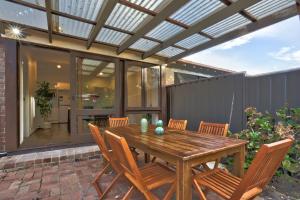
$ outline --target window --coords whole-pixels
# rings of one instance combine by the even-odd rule
[[[126,101],[126,106],[127,110],[154,110],[152,109],[160,110],[160,70],[161,70],[160,66],[145,66],[142,64],[131,62],[127,62],[126,65],[126,97],[125,95]]]
[[[85,59],[80,59],[79,64],[77,76],[77,80],[78,84],[77,83],[78,105],[78,109],[113,109],[115,100],[115,63],[103,61],[84,58]]]
[[[142,107],[142,68],[137,66],[130,66],[129,68],[128,66],[126,77],[127,75],[127,97],[128,107]]]
[[[144,113],[142,114],[129,114],[127,115],[129,119],[129,124],[140,124],[141,119],[143,118],[147,118],[150,125],[151,124],[155,124],[159,118],[159,114],[157,113]]]
[[[159,107],[159,102],[160,76],[160,67],[158,66],[154,66],[156,67],[145,68],[145,81],[146,99],[146,107],[150,107],[148,108],[155,107]]]

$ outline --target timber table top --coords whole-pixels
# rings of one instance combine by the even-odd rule
[[[137,144],[140,146],[167,154],[181,160],[188,160],[210,154],[229,149],[236,147],[245,145],[248,141],[243,140],[220,136],[200,134],[196,132],[190,131],[181,131],[165,127],[165,133],[162,135],[156,135],[154,131],[155,127],[154,126],[150,126],[147,133],[141,133],[139,125],[130,125],[126,127],[107,128],[107,130],[111,132],[120,136],[124,137],[131,146],[136,146],[133,144]]]

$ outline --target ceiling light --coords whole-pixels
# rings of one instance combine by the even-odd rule
[[[102,76],[103,74],[103,72],[100,72],[99,75]]]
[[[22,32],[22,29],[19,27],[14,25],[10,25],[8,28],[8,35],[13,38],[18,39],[23,38],[21,37],[25,37],[24,36]]]
[[[12,27],[12,33],[16,35],[20,35],[21,32],[19,28],[18,27],[14,27],[13,29]]]
[[[57,65],[57,68],[60,69],[61,67],[61,65]]]

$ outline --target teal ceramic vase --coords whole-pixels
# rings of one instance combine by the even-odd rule
[[[148,130],[148,122],[146,118],[142,118],[140,124],[141,122],[141,131],[142,133],[146,133]]]
[[[164,131],[163,127],[156,127],[155,132],[157,135],[163,135]]]
[[[156,123],[156,127],[163,127],[163,121],[162,120],[158,120]]]

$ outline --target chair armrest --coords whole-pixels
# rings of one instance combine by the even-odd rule
[[[241,199],[242,200],[247,200],[251,199],[255,197],[262,192],[262,189],[257,187],[253,188],[250,190],[244,193]]]

